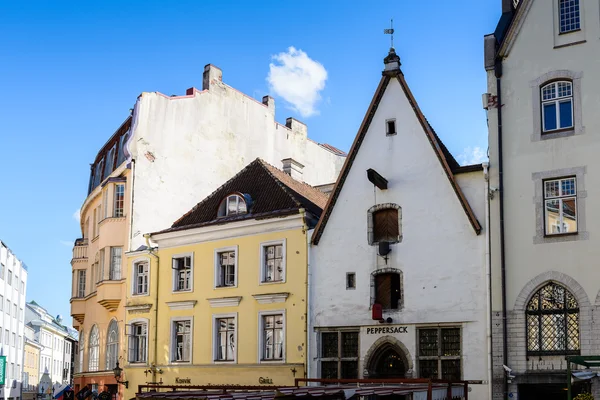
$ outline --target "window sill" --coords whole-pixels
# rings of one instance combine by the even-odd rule
[[[569,127],[571,128],[560,129],[549,131],[541,132],[540,137],[541,140],[545,140],[558,138],[562,138],[572,136],[576,135],[575,134],[575,130],[573,127]]]
[[[287,282],[284,280],[278,280],[276,281],[262,281],[261,280],[260,285],[265,285],[282,284]]]
[[[213,363],[216,364],[234,364],[238,361],[234,360],[213,360]]]
[[[236,285],[230,286],[215,286],[214,289],[228,289],[237,288],[237,283]]]
[[[580,233],[578,232],[568,232],[566,233],[549,234],[545,234],[544,237],[544,238],[548,239],[547,238],[561,237],[578,235]]]
[[[193,289],[187,289],[185,290],[173,290],[172,293],[174,294],[178,294],[193,293]]]
[[[134,297],[145,297],[149,296],[149,293],[147,292],[145,293],[132,293],[131,296]]]
[[[586,43],[586,42],[585,38],[584,40],[576,41],[569,43],[568,43],[557,45],[554,46],[553,49],[558,49],[573,46]],[[578,31],[574,31],[572,32],[576,32]]]
[[[574,241],[587,240],[589,239],[589,232],[585,231],[579,231],[576,233],[570,233],[550,235],[540,235],[534,236],[533,244],[545,244]]]
[[[277,359],[273,360],[269,359],[262,359],[258,361],[260,362],[258,363],[265,364],[284,364],[286,360],[282,359]]]
[[[191,361],[172,361],[171,360],[170,365],[187,365],[191,364]]]

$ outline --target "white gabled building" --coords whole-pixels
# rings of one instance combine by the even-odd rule
[[[0,354],[6,356],[6,375],[5,386],[0,389],[0,398],[6,399],[11,398],[19,399],[21,395],[23,364],[24,328],[24,315],[27,281],[27,267],[22,261],[18,259],[6,245],[0,241],[0,350]]]
[[[385,60],[385,70],[323,215],[313,234],[310,264],[309,346],[310,378],[445,378],[483,381],[473,385],[469,398],[489,399],[488,297],[486,243],[486,165],[460,166],[444,146],[421,112],[400,69],[400,60],[392,48]],[[376,313],[380,305],[382,309],[381,319]]]

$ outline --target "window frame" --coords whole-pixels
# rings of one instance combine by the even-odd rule
[[[421,361],[426,361],[437,360],[438,376],[430,379],[443,379],[443,361],[452,360],[459,360],[460,374],[460,379],[462,379],[464,375],[464,370],[463,359],[464,351],[463,338],[464,338],[462,326],[452,325],[446,326],[418,326],[416,330],[417,337],[416,338],[416,356],[417,366],[416,371],[419,378],[421,378]],[[443,343],[442,332],[445,329],[458,329],[459,332],[460,356],[442,356]],[[424,330],[437,330],[437,356],[421,356],[420,351],[420,332]]]
[[[214,250],[214,288],[217,289],[238,288],[238,262],[239,258],[238,245],[234,246],[219,248]],[[220,282],[222,282],[221,276],[220,253],[226,253],[229,252],[234,252],[234,285],[220,285]]]
[[[111,319],[107,330],[106,343],[105,362],[106,366],[106,370],[112,370],[116,365],[116,362],[118,362],[119,356],[119,330],[118,323],[116,319]],[[116,336],[115,341],[111,341],[111,335],[113,332]],[[111,358],[111,347],[114,354]],[[115,365],[111,365],[110,361],[114,361]]]
[[[237,364],[238,346],[238,313],[227,313],[223,314],[212,314],[212,332],[213,330],[212,338],[212,356],[214,364]],[[234,331],[234,341],[233,360],[226,360],[218,359],[219,349],[219,325],[218,321],[222,319],[228,319],[233,318],[235,326]]]
[[[541,135],[546,135],[564,132],[571,131],[575,128],[575,86],[572,79],[562,78],[558,78],[542,83],[539,87],[541,130]],[[555,114],[557,127],[554,129],[546,129],[546,123],[544,111],[544,107],[549,104],[554,104],[555,108]],[[560,119],[561,115],[560,108],[560,104],[568,100],[570,101],[571,125],[564,127],[560,127]],[[568,83],[570,86],[570,95],[566,96],[558,97],[559,87],[558,88],[559,83]],[[550,86],[554,86],[555,97],[544,101],[543,90]]]
[[[114,280],[119,280],[123,279],[123,247],[119,246],[111,246],[110,249],[109,276],[109,280],[113,281]],[[115,256],[114,251],[119,248],[120,253],[118,259],[119,259],[118,276],[117,276],[115,266]]]
[[[259,311],[258,316],[258,360],[257,358],[258,363],[285,363],[287,358],[286,355],[286,309],[278,309],[280,310]],[[265,352],[265,345],[264,341],[266,340],[264,318],[271,316],[282,316],[282,357],[280,358],[264,359]]]
[[[346,290],[355,290],[356,288],[356,273],[354,272],[346,272]],[[352,285],[348,284],[350,283],[350,276],[352,276]]]
[[[115,183],[113,190],[113,201],[112,218],[120,218],[125,216],[124,210],[125,204],[125,183]],[[119,191],[120,188],[122,188],[122,192]],[[120,202],[120,208],[118,206]]]
[[[183,253],[175,254],[171,257],[172,279],[172,293],[184,293],[193,292],[194,284],[194,252],[189,252],[187,253]],[[179,289],[179,269],[174,268],[175,260],[178,259],[184,259],[189,257],[190,261],[189,270],[190,268],[189,281],[189,287],[184,289]]]
[[[567,176],[553,178],[542,179],[542,206],[543,216],[544,237],[554,237],[572,235],[577,235],[579,232],[579,223],[578,200],[578,184],[576,175]],[[547,225],[547,211],[546,202],[556,200],[558,200],[561,206],[563,199],[571,199],[572,197],[575,201],[575,222],[576,230],[571,232],[565,232],[549,233],[549,228]],[[575,185],[575,195],[562,195],[562,180],[574,179]],[[553,197],[547,197],[546,192],[546,182],[558,181],[560,195]],[[561,216],[563,212],[561,207],[559,205],[559,216]],[[562,225],[562,217],[559,217]]]
[[[79,269],[77,273],[77,298],[85,298],[86,294],[86,288],[87,270],[85,269]]]
[[[396,118],[385,119],[386,136],[393,136],[397,135],[398,131],[397,129]],[[389,126],[390,123],[392,123],[394,128],[394,132],[390,133]]]
[[[388,243],[393,244],[401,243],[403,239],[402,218],[402,208],[398,204],[392,203],[385,203],[381,204],[377,204],[373,206],[367,210],[367,240],[369,245],[376,246],[380,242],[375,240],[375,214],[380,211],[388,209],[397,209],[398,227],[398,236],[396,240],[392,241],[388,241]]]
[[[565,35],[571,33],[577,32],[582,30],[582,15],[581,10],[582,12],[581,2],[578,0],[558,0],[558,19],[557,23],[559,35]],[[576,6],[578,9],[577,13],[577,17],[579,20],[577,28],[572,29],[563,31],[562,26],[562,19],[561,4],[564,1],[574,1],[577,3]]]
[[[88,372],[95,372],[99,371],[100,353],[99,354],[100,346],[100,341],[98,325],[94,324],[91,329],[89,334],[88,341]],[[95,332],[95,342],[92,341],[92,336]],[[91,351],[95,349],[95,352]]]
[[[151,272],[150,267],[151,263],[149,258],[138,258],[133,260],[132,265],[133,266],[132,271],[132,279],[131,290],[132,296],[150,296],[150,276]],[[138,281],[137,283],[138,274],[137,267],[140,264],[146,264],[146,292],[137,292]]]
[[[244,195],[240,193],[235,192],[227,195],[225,197],[219,204],[217,211],[217,218],[223,218],[231,216],[243,215],[249,213],[249,205]],[[229,208],[229,202],[232,197],[236,197],[236,213],[230,213]],[[240,201],[244,204],[245,208],[245,212],[240,212],[239,209]],[[223,205],[225,205],[224,209],[222,211]]]
[[[128,350],[128,355],[127,360],[129,364],[136,364],[134,365],[148,364],[149,334],[148,325],[149,327],[148,319],[143,318],[139,318],[128,321],[129,333],[127,342]],[[135,335],[135,328],[137,326],[145,328],[145,345],[143,349],[144,359],[143,361],[137,360],[132,360],[132,355],[135,352],[130,351],[132,348],[132,344],[131,342],[133,337],[143,337],[144,335]]]
[[[325,329],[318,331],[317,340],[318,350],[317,348],[318,360],[318,365],[319,377],[323,378],[322,365],[323,362],[337,362],[337,379],[342,379],[342,364],[344,361],[349,362],[356,362],[357,366],[357,378],[360,377],[361,342],[361,334],[359,329]],[[356,357],[342,357],[342,333],[357,333],[357,353]],[[337,333],[337,357],[323,357],[323,334],[332,334]]]
[[[172,317],[170,321],[171,325],[170,332],[170,340],[169,363],[172,364],[192,364],[193,360],[193,347],[194,325],[193,316],[183,316],[181,317]],[[177,350],[176,346],[177,344],[176,338],[177,332],[175,328],[177,324],[183,322],[189,322],[190,326],[189,337],[189,360],[176,360]]]
[[[287,254],[286,239],[284,239],[269,241],[260,243],[259,263],[260,267],[259,281],[259,285],[263,285],[276,284],[286,283],[287,273],[286,265],[287,263]],[[278,280],[268,281],[266,279],[266,260],[266,248],[272,246],[277,246],[282,245],[282,259],[281,266],[282,264],[282,269],[281,273],[282,279]],[[237,254],[236,256],[236,264],[237,262]]]

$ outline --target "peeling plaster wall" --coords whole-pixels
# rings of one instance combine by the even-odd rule
[[[137,121],[129,147],[135,162],[134,205],[131,248],[135,249],[146,243],[141,235],[170,227],[173,222],[256,158],[260,157],[278,168],[282,167],[281,159],[291,158],[303,164],[303,180],[311,185],[327,184],[335,181],[345,158],[337,155],[308,139],[306,125],[291,119],[291,129],[275,122],[275,108],[273,99],[269,99],[270,105],[266,106],[226,85],[217,78],[209,82],[209,90],[195,91],[189,96],[172,98],[156,93],[142,93],[136,107]],[[211,76],[220,71],[212,67]]]
[[[363,375],[367,362],[366,356],[374,342],[387,334],[366,334],[365,326],[383,327],[390,326],[371,320],[372,288],[371,273],[384,267],[402,270],[403,308],[397,311],[384,311],[384,318],[393,317],[392,326],[409,326],[406,332],[390,334],[406,347],[415,369],[412,376],[417,377],[417,327],[441,324],[462,327],[462,367],[464,380],[487,380],[485,234],[485,185],[483,172],[463,174],[457,179],[483,228],[481,235],[476,234],[414,112],[396,79],[392,79],[375,114],[318,245],[312,246],[311,311],[312,328],[361,327],[359,343],[359,375]],[[402,242],[393,245],[387,262],[377,254],[377,246],[368,245],[367,212],[373,205],[393,202],[402,208]],[[319,377],[318,348],[318,335],[311,329],[311,377]],[[368,181],[366,171],[371,167],[389,181],[387,190],[378,190]],[[386,137],[385,120],[396,118],[398,134]],[[488,398],[486,385],[473,385],[473,399]],[[356,272],[356,289],[346,290],[346,272]]]

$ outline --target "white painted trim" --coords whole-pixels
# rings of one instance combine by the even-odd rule
[[[137,257],[131,261],[131,273],[132,281],[130,287],[130,292],[132,297],[139,297],[150,296],[151,276],[151,261],[150,257],[145,256]],[[136,270],[135,265],[141,262],[147,262],[148,266],[148,289],[146,293],[141,293],[139,294],[135,293],[136,279]]]
[[[175,254],[171,256],[172,282],[171,290],[173,294],[182,293],[188,293],[193,292],[194,286],[193,281],[194,283],[194,252],[188,252],[182,253]],[[191,270],[190,277],[190,288],[185,290],[176,290],[177,279],[176,278],[177,272],[173,267],[173,263],[174,259],[179,258],[184,258],[186,257],[190,257],[190,266]]]
[[[152,307],[152,304],[142,304],[138,305],[133,305],[123,307],[131,314],[134,313],[146,313],[150,311]]]
[[[251,296],[260,304],[285,303],[290,294],[289,292],[279,292],[281,293],[277,293],[257,294]]]
[[[151,240],[157,243],[160,248],[176,247],[204,242],[214,241],[266,233],[286,230],[299,229],[305,225],[302,217],[299,213],[290,216],[279,218],[272,218],[256,220],[255,219],[210,226],[180,230],[171,232],[155,234],[151,236]]]
[[[266,285],[279,284],[286,283],[287,273],[286,267],[287,265],[287,241],[284,237],[284,239],[269,241],[260,243],[259,252],[259,285]],[[283,279],[279,281],[265,281],[265,247],[280,244],[283,246],[282,252],[283,256],[282,265],[282,273]]]
[[[148,365],[149,355],[149,322],[149,318],[137,318],[127,321],[125,328],[125,335],[127,339],[126,347],[127,349],[127,356],[126,358],[127,364],[132,366],[139,365]],[[131,334],[131,326],[134,324],[146,324],[146,352],[145,350],[146,358],[146,362],[131,362],[129,356],[129,342]],[[127,334],[127,327],[129,327],[129,334]]]
[[[237,364],[238,344],[238,313],[216,314],[212,314],[212,356],[213,364]],[[234,359],[230,361],[221,360],[217,360],[217,356],[218,352],[217,348],[218,338],[218,326],[216,321],[223,318],[234,318],[235,327],[234,340],[235,346],[234,355]]]
[[[286,319],[286,309],[278,309],[280,310],[259,311],[258,316],[258,342],[257,363],[262,364],[282,364],[286,362],[286,344],[287,340]],[[283,358],[280,360],[262,360],[263,352],[263,342],[264,338],[263,319],[264,316],[269,316],[271,315],[282,315],[283,323]]]
[[[214,249],[213,271],[214,273],[214,289],[238,288],[238,262],[239,254],[237,245],[234,246],[225,247]],[[219,253],[230,252],[235,251],[234,280],[234,286],[218,286],[220,280],[219,269]]]
[[[241,300],[242,300],[242,296],[238,296],[234,297],[211,298],[206,299],[209,301],[211,307],[213,308],[238,306]]]
[[[186,310],[193,309],[197,302],[197,300],[188,300],[186,301],[176,301],[166,302],[166,303],[171,310]]]
[[[171,317],[170,322],[170,329],[169,352],[169,365],[184,365],[193,363],[193,349],[194,327],[194,323],[193,316],[185,316],[183,317]],[[174,349],[175,343],[175,336],[174,323],[180,321],[190,321],[190,357],[189,361],[175,361],[174,359],[175,353]]]

